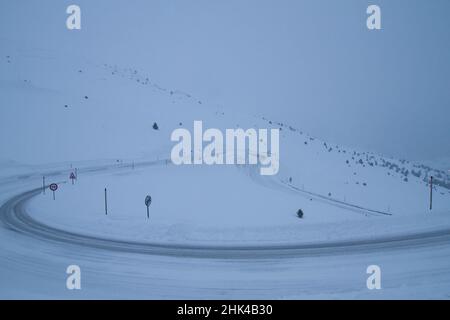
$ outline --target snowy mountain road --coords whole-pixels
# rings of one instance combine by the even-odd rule
[[[148,243],[117,240],[75,233],[55,228],[36,220],[27,213],[26,206],[28,200],[41,193],[43,189],[39,188],[16,195],[0,207],[0,219],[9,228],[27,236],[55,242],[91,247],[97,249],[133,253],[172,256],[179,257],[189,257],[215,259],[232,259],[277,258],[362,253],[366,253],[374,251],[399,250],[422,246],[450,244],[450,230],[446,229],[417,233],[366,239],[359,239],[343,241],[297,244],[291,244],[256,246],[221,246]]]
[[[443,225],[434,229],[424,229],[420,232],[403,232],[388,236],[381,235],[350,240],[328,241],[304,243],[292,242],[255,245],[221,245],[144,242],[122,240],[105,235],[85,234],[54,227],[37,218],[28,203],[42,192],[42,188],[37,188],[43,172],[18,175],[2,179],[0,183],[1,196],[0,220],[0,297],[5,299],[38,298],[66,298],[70,299],[89,298],[185,299],[206,298],[214,299],[329,298],[448,298],[450,285],[450,230]],[[366,268],[374,263],[382,268],[382,290],[367,290],[366,285]],[[80,266],[82,273],[82,290],[66,290],[66,267],[74,264]],[[113,165],[85,167],[81,172],[106,174],[128,170],[126,166]],[[67,169],[53,170],[45,174],[55,180],[63,180],[68,178]],[[144,164],[152,166],[155,162]]]

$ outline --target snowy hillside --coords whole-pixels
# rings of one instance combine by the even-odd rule
[[[224,107],[218,107],[180,89],[161,84],[147,72],[127,66],[118,66],[36,52],[15,50],[6,45],[2,50],[1,76],[2,104],[1,131],[3,157],[35,164],[65,162],[68,177],[69,165],[82,166],[81,160],[110,159],[111,163],[128,167],[146,160],[164,160],[155,168],[142,167],[128,172],[84,178],[80,167],[80,180],[75,187],[63,185],[55,203],[45,198],[37,198],[30,204],[50,224],[89,231],[156,240],[168,238],[182,241],[207,228],[230,227],[227,232],[210,229],[199,239],[239,241],[241,235],[245,241],[266,239],[286,241],[292,238],[306,241],[330,236],[329,229],[344,228],[335,234],[348,237],[359,236],[347,232],[348,226],[341,223],[355,220],[362,235],[374,226],[373,217],[381,218],[380,231],[393,223],[409,224],[403,219],[422,220],[429,212],[429,177],[435,177],[434,213],[447,213],[450,202],[450,179],[446,172],[423,165],[334,145],[313,137],[286,122],[267,118],[262,115],[233,114]],[[216,128],[280,128],[280,172],[274,177],[260,176],[255,166],[221,167],[208,166],[178,167],[170,164],[171,132],[180,126],[192,130],[194,120],[203,120],[204,126]],[[150,192],[154,199],[151,224],[142,226],[143,197]],[[111,188],[111,214],[106,218],[102,213],[102,194],[105,187]],[[299,208],[306,213],[302,222],[295,216]],[[319,230],[308,240],[309,225]],[[3,172],[10,166],[4,161]],[[237,226],[245,228],[243,233]]]
[[[0,298],[180,298],[189,299],[220,298],[372,298],[449,297],[450,176],[448,159],[419,162],[362,150],[358,147],[337,144],[312,135],[305,130],[312,118],[290,117],[276,109],[298,107],[297,115],[313,108],[303,96],[308,90],[319,95],[327,90],[341,91],[338,78],[322,79],[305,66],[309,60],[297,61],[289,39],[280,40],[280,49],[264,43],[265,34],[243,28],[245,36],[239,40],[232,38],[242,31],[237,27],[229,36],[236,47],[226,49],[219,37],[206,38],[183,13],[196,11],[187,4],[179,4],[185,11],[143,0],[147,12],[137,13],[139,6],[120,5],[102,18],[102,5],[86,4],[86,16],[100,15],[96,25],[87,23],[82,32],[68,34],[47,23],[42,45],[25,31],[22,38],[0,34]],[[195,121],[203,121],[203,129],[279,129],[279,171],[274,175],[261,175],[261,164],[193,165],[175,165],[171,158],[173,130],[184,128],[192,132]],[[297,92],[298,88],[310,84],[283,77],[297,71],[291,64],[265,65],[265,60],[246,51],[227,61],[228,50],[242,48],[246,42],[275,61],[289,58],[328,86]],[[179,60],[177,50],[194,46],[162,17],[172,19],[199,36],[199,41],[215,52],[224,52],[204,63],[219,68],[197,67],[201,64],[185,65],[198,60],[195,50]],[[366,291],[367,266],[375,264],[383,267],[383,291]],[[68,291],[65,286],[67,265],[79,265],[83,270],[83,290]],[[351,86],[364,78],[357,63],[357,73],[347,87],[355,97],[327,102],[339,107],[347,100],[363,101],[365,92]],[[204,96],[201,84],[219,79],[222,86],[230,85],[227,99],[216,91]],[[247,108],[246,103],[261,101],[269,95],[271,103],[280,103],[269,109]],[[312,47],[300,49],[311,59],[320,40],[313,37]],[[321,57],[317,62],[320,66],[336,45],[332,44],[328,52],[319,45]],[[336,117],[329,116],[329,127],[346,126]],[[246,83],[250,92],[274,91],[269,94],[248,98]],[[364,131],[367,124],[361,123],[360,131],[352,130],[351,135],[367,137]],[[209,12],[204,11],[197,18],[211,25]],[[61,8],[50,6],[43,16],[51,16]],[[262,80],[254,82],[238,79],[250,74]],[[153,46],[135,46],[153,38]],[[152,198],[148,213],[143,199]],[[233,73],[243,65],[249,68],[243,73]],[[19,12],[25,4],[9,6]],[[243,26],[249,17],[240,12]],[[50,190],[50,183],[58,184],[55,193]],[[329,60],[325,69],[336,67]],[[390,136],[379,128],[380,137]],[[282,7],[278,19],[287,14]],[[288,99],[283,92],[295,92]],[[272,14],[271,5],[266,4],[268,13]],[[262,37],[255,40],[253,31]],[[111,19],[119,24],[109,25]]]

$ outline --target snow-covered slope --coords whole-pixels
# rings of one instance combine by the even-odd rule
[[[53,202],[46,198],[36,198],[31,204],[34,212],[50,224],[92,233],[100,232],[121,237],[183,241],[200,239],[236,241],[265,240],[272,241],[327,239],[333,229],[338,236],[362,236],[377,221],[376,233],[393,224],[394,229],[401,225],[418,226],[429,212],[429,176],[435,177],[433,214],[445,217],[450,207],[450,178],[447,172],[417,163],[387,157],[328,143],[311,136],[281,119],[268,119],[262,114],[231,113],[225,106],[213,105],[192,94],[153,79],[151,71],[65,56],[33,49],[16,48],[11,44],[0,48],[0,148],[2,152],[2,176],[13,176],[17,167],[6,161],[15,160],[32,166],[19,169],[23,172],[43,171],[37,164],[56,163],[69,173],[75,167],[80,167],[80,179],[76,186],[65,185],[58,192],[58,201]],[[173,143],[169,140],[173,130],[182,127],[192,130],[194,120],[202,120],[205,128],[280,128],[280,172],[275,176],[260,176],[255,166],[176,167],[167,162]],[[129,172],[83,178],[83,168],[87,160],[99,160],[126,166]],[[143,198],[148,192],[154,197],[151,226],[142,226]],[[102,193],[105,186],[111,189],[111,213],[107,218],[102,214]],[[131,169],[132,164],[148,160],[163,160],[163,164],[156,167]],[[306,213],[303,220],[296,219],[296,211],[301,208]],[[357,225],[347,226],[349,220]],[[432,224],[442,223],[438,218]],[[155,122],[159,129],[152,128]]]

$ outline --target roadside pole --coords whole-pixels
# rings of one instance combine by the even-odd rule
[[[43,187],[42,185],[43,191],[44,196],[45,194],[45,176],[43,176]]]
[[[104,195],[105,207],[105,215],[109,214],[108,213],[107,200],[107,190],[105,187],[104,191]]]
[[[430,181],[430,212],[432,209],[432,203],[433,197],[432,199],[433,193],[433,176],[431,176]]]

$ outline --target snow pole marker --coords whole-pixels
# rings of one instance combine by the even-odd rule
[[[107,190],[105,187],[104,191],[104,195],[105,207],[105,215],[108,215],[108,211],[107,200]]]
[[[432,200],[433,192],[433,176],[431,176],[430,179],[430,212],[432,209],[432,202],[433,198]]]
[[[45,188],[46,190],[45,185],[45,176],[43,176],[43,187],[42,185],[43,189],[43,193],[45,196]]]

